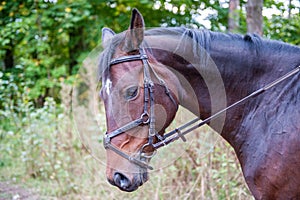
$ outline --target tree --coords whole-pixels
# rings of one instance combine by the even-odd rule
[[[108,26],[117,32],[123,31],[127,29],[131,10],[135,7],[143,12],[148,27],[156,27],[164,24],[167,26],[178,26],[182,24],[198,24],[191,16],[191,13],[196,13],[199,6],[200,2],[191,3],[187,1],[175,2],[166,7],[166,2],[162,1],[152,1],[148,0],[140,1],[122,1],[118,0],[104,1],[80,0],[57,1],[15,0],[13,1],[1,1],[0,6],[0,68],[5,72],[19,74],[21,68],[26,80],[30,82],[28,86],[30,91],[30,100],[35,102],[36,105],[42,106],[44,101],[47,96],[53,96],[58,102],[60,99],[59,93],[61,82],[71,82],[74,80],[83,60],[93,48],[94,48],[100,43],[101,28]],[[16,66],[22,66],[17,71]]]
[[[231,32],[238,32],[239,30],[239,12],[238,8],[240,3],[240,0],[230,0],[229,3],[229,8],[228,25],[228,31]]]
[[[265,0],[263,5],[267,8],[273,8],[277,9],[278,13],[271,15],[273,16],[264,17],[264,35],[269,38],[286,42],[297,45],[300,45],[300,37],[299,39],[300,31],[300,23],[299,25],[300,17],[300,8],[298,0],[293,0],[289,2],[269,0]]]
[[[262,12],[263,4],[263,0],[248,0],[247,5],[246,3],[247,19],[247,31],[250,33],[255,33],[259,35],[263,35],[263,21]]]
[[[246,0],[214,1],[209,0],[197,1],[183,0],[179,1],[147,0],[140,1],[118,0],[103,1],[83,0],[54,1],[20,0],[2,1],[0,5],[0,69],[5,72],[18,74],[20,69],[15,71],[16,66],[21,66],[26,80],[31,81],[30,90],[30,100],[37,102],[37,98],[42,100],[49,95],[59,100],[58,92],[60,88],[61,81],[72,82],[82,61],[90,51],[100,43],[101,28],[107,26],[118,32],[127,30],[132,8],[138,8],[143,14],[147,27],[168,26],[183,26],[199,28],[203,26],[196,18],[200,16],[206,16],[210,23],[212,31],[225,31],[245,33],[247,27],[249,32],[262,33],[262,20],[261,13],[263,0],[248,0],[247,5],[247,26],[246,22],[246,14],[243,9],[246,4]],[[290,17],[288,21],[283,15],[275,16],[270,19],[265,19],[264,33],[268,37],[298,44],[299,40],[299,14],[294,14],[299,7],[296,0],[290,0]],[[264,0],[264,7],[270,8],[275,5],[277,10],[284,12],[283,0]]]

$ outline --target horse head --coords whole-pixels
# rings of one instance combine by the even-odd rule
[[[155,152],[153,145],[162,138],[165,130],[174,119],[178,106],[178,94],[176,86],[177,77],[167,68],[162,66],[162,64],[156,61],[147,48],[144,39],[144,31],[145,27],[142,15],[135,8],[132,13],[131,23],[128,30],[120,34],[116,34],[108,28],[104,28],[102,34],[102,43],[106,51],[111,53],[107,67],[102,74],[102,86],[100,95],[103,100],[106,112],[107,130],[104,140],[104,144],[107,151],[107,168],[106,173],[108,181],[122,190],[127,191],[134,191],[145,182],[148,180],[148,169],[151,169],[149,162]]]

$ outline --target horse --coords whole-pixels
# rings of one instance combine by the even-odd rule
[[[131,192],[136,190],[149,179],[150,162],[158,148],[167,144],[178,138],[185,140],[184,134],[191,130],[181,131],[185,128],[196,122],[192,129],[199,127],[198,120],[202,120],[223,137],[233,148],[237,156],[246,182],[255,199],[300,199],[300,72],[300,48],[283,42],[262,38],[254,34],[243,35],[184,28],[185,27],[154,28],[146,30],[142,14],[138,10],[133,9],[129,29],[118,34],[108,28],[102,28],[102,44],[104,49],[99,57],[99,75],[102,82],[102,87],[99,93],[104,103],[106,114],[107,131],[104,135],[104,146],[107,151],[107,164],[106,175],[109,183],[124,191]],[[174,119],[179,105],[186,108],[199,117],[169,134],[164,132]],[[168,140],[170,135],[175,136]]]

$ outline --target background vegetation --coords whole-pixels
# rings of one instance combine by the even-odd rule
[[[101,28],[107,26],[118,32],[125,30],[129,23],[131,8],[136,7],[143,13],[147,27],[168,26],[185,26],[198,28],[205,27],[215,31],[228,32],[229,0],[206,0],[196,1],[182,0],[178,1],[144,0],[138,1],[116,0],[105,1],[99,0],[69,0],[65,1],[47,0],[12,0],[0,2],[0,154],[0,181],[7,181],[36,188],[42,196],[62,199],[97,199],[101,198],[122,199],[251,199],[233,152],[229,146],[221,140],[215,145],[213,152],[205,156],[199,156],[199,142],[185,148],[182,156],[169,167],[154,172],[149,183],[136,192],[129,194],[123,193],[107,184],[105,176],[105,167],[102,162],[104,152],[99,137],[105,130],[104,112],[98,99],[94,98],[97,84],[95,80],[95,70],[88,67],[79,70],[88,54],[101,43]],[[264,36],[273,39],[285,41],[296,45],[300,45],[300,0],[265,0],[263,4],[263,28]],[[236,9],[238,26],[231,30],[243,34],[247,32],[246,17],[246,0],[240,0]],[[91,114],[93,106],[100,104],[99,112]],[[211,129],[200,129],[196,134],[210,133]],[[9,198],[0,194],[0,198]],[[202,23],[203,18],[206,22]]]

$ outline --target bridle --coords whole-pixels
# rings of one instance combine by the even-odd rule
[[[165,139],[160,135],[159,135],[155,129],[155,124],[154,101],[154,83],[151,78],[150,71],[151,70],[158,80],[160,85],[164,86],[166,95],[168,95],[170,99],[177,107],[178,105],[174,98],[171,94],[165,82],[156,74],[154,70],[150,65],[147,55],[144,48],[139,48],[139,55],[134,55],[124,56],[114,59],[110,62],[109,67],[121,63],[141,60],[143,65],[144,81],[144,101],[143,112],[139,118],[115,130],[110,133],[106,133],[104,137],[104,145],[105,149],[109,149],[113,151],[122,157],[139,166],[142,168],[153,169],[152,167],[148,165],[149,160],[155,155],[156,149],[153,148],[155,136],[159,141],[163,141]],[[136,156],[132,156],[125,153],[118,148],[111,144],[111,139],[127,131],[142,125],[149,125],[148,138],[148,142],[140,148]],[[151,147],[154,151],[150,154],[144,152],[146,147]]]
[[[196,123],[200,121],[200,118],[196,118],[177,128],[167,133],[162,136],[157,133],[155,129],[154,97],[154,82],[151,80],[150,69],[159,81],[162,86],[164,86],[166,94],[177,107],[178,105],[164,81],[158,76],[150,65],[147,55],[144,48],[139,48],[139,55],[134,55],[124,56],[114,59],[110,63],[110,67],[117,64],[127,62],[141,60],[143,64],[144,74],[144,108],[141,117],[111,132],[105,134],[103,141],[105,149],[109,149],[126,159],[144,169],[154,169],[148,163],[155,154],[157,149],[167,145],[179,139],[186,141],[184,135],[206,124],[228,110],[248,100],[261,94],[272,87],[292,76],[297,74],[300,70],[300,66],[299,66],[272,82],[225,108],[205,119],[196,125]],[[133,156],[125,153],[118,148],[111,144],[111,139],[129,130],[144,125],[149,125],[148,138],[148,142],[140,148],[136,156]],[[151,154],[148,154],[144,151],[147,146],[154,150]],[[158,140],[155,144],[154,142],[155,136]],[[148,108],[150,111],[148,114]]]

